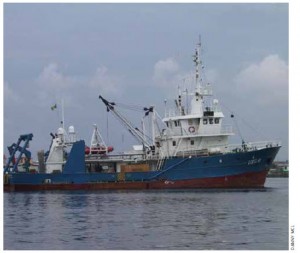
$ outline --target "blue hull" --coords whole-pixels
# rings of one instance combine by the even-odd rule
[[[173,158],[166,161],[163,170],[167,170],[172,166],[176,166],[171,172],[171,169],[160,176],[170,180],[176,180],[200,178],[220,177],[238,175],[253,172],[260,172],[268,169],[272,163],[279,150],[279,147],[271,147],[264,149],[246,152],[223,154],[211,156],[203,157],[179,158]]]
[[[53,174],[45,174],[39,173],[35,174],[27,173],[12,173],[7,175],[5,190],[28,190],[71,189],[125,189],[172,188],[199,188],[203,187],[207,188],[226,187],[259,187],[263,186],[268,170],[274,159],[280,147],[270,147],[262,149],[246,152],[242,152],[196,157],[181,157],[167,158],[161,170],[157,171],[139,172],[131,172],[123,173],[122,179],[120,179],[120,173],[86,173],[84,165],[81,160],[78,164],[73,162],[66,164],[66,169],[63,173]],[[77,149],[75,154],[81,154]],[[235,180],[227,181],[231,178]]]

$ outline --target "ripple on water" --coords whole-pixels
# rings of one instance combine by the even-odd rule
[[[144,191],[68,192],[4,193],[4,249],[9,250],[25,249],[68,250],[84,249],[99,250],[121,249],[134,250],[151,249],[166,250],[170,249],[201,250],[215,249],[226,250],[239,249],[244,250],[288,250],[288,179],[268,181],[269,187],[263,190],[233,190],[223,191],[219,190],[163,191]]]

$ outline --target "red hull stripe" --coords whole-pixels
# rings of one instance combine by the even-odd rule
[[[179,189],[212,188],[260,188],[264,187],[267,171],[263,171],[261,172],[255,172],[239,175],[212,178],[169,181],[165,180],[161,181],[127,182],[123,181],[117,182],[112,182],[77,184],[44,184],[36,185],[24,184],[8,185],[4,185],[4,191],[31,191],[54,190],[112,190],[135,189],[137,190],[142,189]]]

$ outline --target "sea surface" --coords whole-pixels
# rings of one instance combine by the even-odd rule
[[[241,250],[288,250],[288,178],[267,178],[266,189],[260,190],[195,190],[107,191],[82,191],[74,192],[64,191],[56,192],[4,193],[4,250],[11,250],[150,250]]]

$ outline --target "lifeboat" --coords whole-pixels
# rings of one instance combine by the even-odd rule
[[[105,154],[113,151],[115,149],[111,146],[105,147],[106,146],[95,147],[89,148],[91,147],[85,146],[85,153],[86,155],[91,154]]]

